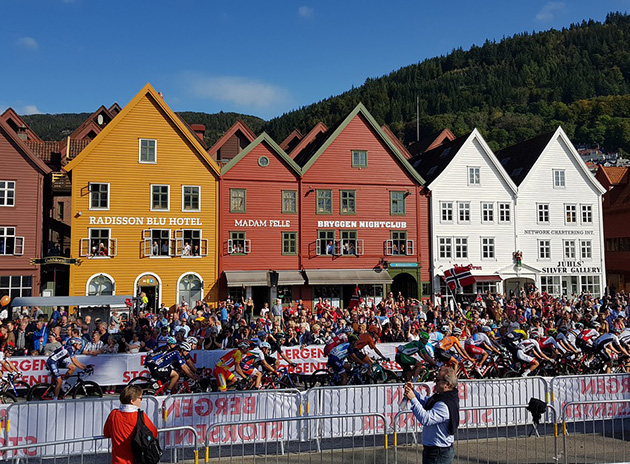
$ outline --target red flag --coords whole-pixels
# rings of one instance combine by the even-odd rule
[[[358,285],[356,285],[354,292],[348,305],[348,309],[358,308],[360,303],[361,293]]]
[[[456,266],[444,272],[444,278],[450,289],[454,290],[458,287],[462,287],[473,284],[476,280],[474,276],[470,273],[470,266],[465,267]]]

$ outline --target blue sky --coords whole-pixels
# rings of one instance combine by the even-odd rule
[[[498,40],[516,33],[561,28],[588,18],[602,22],[610,11],[630,11],[630,0],[500,1],[367,0],[231,1],[191,0],[0,0],[0,51],[4,69],[0,76],[0,112],[11,106],[21,114],[42,113],[92,112],[102,104],[117,102],[124,106],[147,81],[164,94],[166,102],[176,111],[235,111],[268,119],[361,85],[369,77],[378,77],[423,59],[449,53],[453,48],[484,44],[485,39]]]

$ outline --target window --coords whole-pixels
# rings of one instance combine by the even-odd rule
[[[391,231],[390,233],[391,241],[391,249],[389,243],[388,246],[389,250],[387,250],[387,255],[403,255],[412,254],[412,250],[408,250],[407,231]]]
[[[230,213],[246,213],[246,189],[230,189]]]
[[[182,211],[200,211],[200,186],[196,186],[184,185],[182,188]]]
[[[32,296],[32,276],[0,276],[0,295],[9,295],[11,298]]]
[[[481,259],[495,259],[495,239],[491,237],[482,237],[481,240]]]
[[[353,150],[352,153],[352,167],[359,168],[363,168],[367,167],[367,151],[363,150]]]
[[[592,241],[590,240],[582,240],[580,244],[581,246],[581,259],[592,259]]]
[[[144,257],[155,256],[171,256],[171,244],[170,229],[151,229],[143,231],[144,249]]]
[[[390,191],[390,211],[391,215],[406,215],[405,196],[406,192],[396,191]]]
[[[331,255],[335,254],[335,231],[331,230],[318,230],[317,249],[317,255]]]
[[[99,296],[104,295],[109,296],[113,295],[114,291],[114,282],[106,275],[101,274],[94,277],[89,281],[87,290],[88,296]]]
[[[89,183],[90,206],[89,207],[90,210],[105,210],[109,209],[109,183]]]
[[[564,249],[564,255],[565,259],[575,259],[576,257],[575,240],[565,240],[563,241]]]
[[[348,215],[352,214],[356,214],[356,192],[353,190],[340,190],[340,214],[346,214]]]
[[[557,296],[561,295],[561,283],[560,276],[541,276],[541,292],[546,293],[550,295]]]
[[[341,231],[341,246],[340,255],[348,255],[355,256],[359,254],[358,249],[357,231]]]
[[[293,190],[282,190],[282,213],[294,214],[297,213],[297,191]]]
[[[263,167],[267,167],[269,164],[269,158],[266,156],[261,156],[258,158],[258,162],[259,166]]]
[[[539,204],[541,203],[537,204],[537,220],[539,224],[548,224],[550,219],[549,204]]]
[[[249,242],[246,238],[246,232],[242,231],[235,232],[230,232],[230,238],[228,242],[228,253],[238,255],[248,254],[250,251]]]
[[[577,206],[574,204],[565,204],[565,223],[568,224],[576,224],[577,222]]]
[[[193,274],[186,274],[180,279],[178,287],[178,301],[187,301],[189,308],[194,308],[197,301],[203,300],[203,283],[197,275]]]
[[[510,203],[498,203],[499,224],[500,223],[510,223],[511,221],[511,207]]]
[[[592,205],[581,205],[581,210],[582,224],[590,224],[593,222],[593,218]]]
[[[470,203],[468,202],[458,202],[458,219],[460,223],[466,223],[470,222]]]
[[[589,293],[592,295],[600,296],[600,280],[599,276],[580,276],[581,286],[581,292]]]
[[[169,197],[170,185],[152,185],[151,188],[152,195],[151,204],[151,211],[169,211]]]
[[[0,255],[8,256],[9,255],[23,255],[24,247],[24,237],[16,237],[15,232],[16,231],[15,227],[0,227]]]
[[[565,171],[563,170],[553,170],[553,174],[554,188],[564,188],[565,186]]]
[[[15,205],[15,185],[16,185],[15,181],[0,181],[0,206],[6,206],[10,207]]]
[[[332,214],[332,190],[316,190],[316,196],[317,200],[316,211],[317,214]]]
[[[482,202],[481,205],[482,218],[482,222],[486,223],[490,223],[494,222],[494,203],[490,202]]]
[[[152,139],[139,139],[139,163],[156,163],[157,140]]]
[[[441,222],[452,222],[453,220],[453,203],[451,202],[442,202],[440,203],[441,209]]]
[[[457,259],[468,259],[468,241],[467,237],[454,237],[455,256],[453,256]]]
[[[472,186],[473,185],[480,185],[480,167],[468,167],[468,185]]]
[[[448,237],[440,237],[438,241],[439,245],[439,257],[442,259],[452,258],[452,238]]]
[[[297,232],[282,232],[282,255],[297,255]]]
[[[110,229],[89,229],[89,257],[107,257],[111,256],[111,252],[110,248],[111,246],[110,239]]]
[[[178,242],[178,247],[177,254],[183,257],[194,257],[207,256],[208,240],[202,240],[202,229],[183,229],[180,231],[176,231]]]
[[[550,240],[538,240],[539,259],[550,259],[551,257],[551,247]]]
[[[476,282],[475,285],[475,290],[477,294],[481,293],[482,294],[496,294],[497,292],[497,286],[495,282]]]
[[[64,213],[65,203],[61,202],[63,201],[58,201],[56,204],[56,219],[61,220],[65,219],[64,218]]]

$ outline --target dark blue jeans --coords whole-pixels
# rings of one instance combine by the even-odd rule
[[[446,447],[424,446],[423,449],[423,464],[451,464],[453,460],[454,456],[454,446]]]

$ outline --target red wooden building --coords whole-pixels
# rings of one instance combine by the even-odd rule
[[[51,169],[31,151],[25,142],[28,130],[23,127],[17,128],[0,119],[0,158],[3,172],[0,176],[0,295],[9,295],[10,297],[39,295],[40,287],[40,270],[38,266],[31,264],[31,259],[41,258],[43,251],[43,219],[44,191]]]

